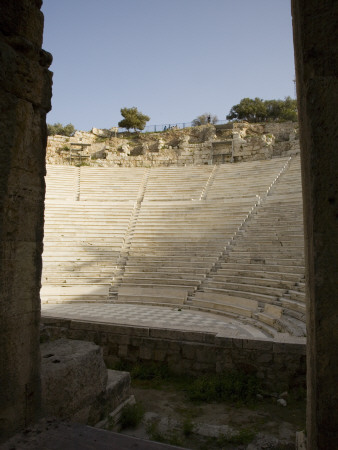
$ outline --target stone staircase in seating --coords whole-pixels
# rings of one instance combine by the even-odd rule
[[[241,316],[248,323],[256,325],[271,335],[285,333],[297,336],[305,336],[305,297],[302,204],[300,176],[300,164],[299,157],[293,157],[288,165],[267,191],[267,195],[258,204],[219,259],[217,263],[193,296],[189,297],[188,304],[202,309],[222,311],[229,315]]]
[[[109,299],[116,302],[117,298],[118,289],[121,283],[125,270],[126,265],[129,257],[129,252],[133,235],[138,218],[140,210],[144,197],[145,192],[148,182],[149,177],[150,169],[146,169],[143,175],[142,181],[140,185],[137,197],[137,201],[135,202],[133,210],[125,237],[117,263],[116,269],[112,280],[112,284],[109,291]]]
[[[257,193],[265,193],[288,161],[286,158],[273,161],[264,161],[231,165],[237,174],[241,172],[243,179],[239,190],[237,176],[233,176],[232,171],[227,172],[225,178],[218,175],[220,171],[224,172],[223,166],[209,170],[209,174],[199,195],[189,193],[189,197],[194,196],[199,200],[186,201],[186,189],[181,189],[184,197],[175,201],[170,199],[174,196],[170,191],[170,186],[177,195],[177,171],[174,185],[168,182],[162,169],[162,177],[157,179],[157,193],[165,192],[166,201],[146,200],[151,195],[145,195],[138,217],[129,250],[128,260],[124,269],[124,274],[118,288],[118,302],[135,302],[160,304],[167,303],[181,305],[185,303],[188,295],[193,295],[218,260],[227,244],[255,206],[259,197]],[[209,201],[209,193],[218,192],[219,188],[224,192],[223,198],[219,193]],[[221,187],[214,189],[216,181]],[[183,185],[188,180],[184,177]],[[151,189],[148,182],[147,190]],[[202,196],[207,199],[200,200]]]

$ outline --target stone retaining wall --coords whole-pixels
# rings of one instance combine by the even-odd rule
[[[253,339],[244,339],[223,337],[213,332],[199,332],[97,323],[73,320],[48,318],[43,317],[42,338],[55,338],[64,337],[75,339],[91,341],[103,347],[104,359],[108,365],[121,361],[137,362],[135,361],[162,362],[167,363],[170,369],[179,373],[198,375],[202,373],[213,373],[231,369],[243,370],[252,373],[256,373],[266,388],[274,390],[284,390],[296,386],[305,387],[306,357],[306,345],[304,339],[296,339],[283,342]]]

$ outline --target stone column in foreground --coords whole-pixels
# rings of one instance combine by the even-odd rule
[[[1,256],[0,287],[0,441],[37,418],[40,410],[40,365],[39,340],[41,259],[43,234],[45,156],[46,140],[46,114],[50,109],[52,74],[48,70],[52,56],[42,50],[43,16],[40,10],[42,0],[0,0],[0,7],[0,234]]]
[[[305,237],[306,272],[307,276],[307,326],[308,330],[307,357],[307,388],[308,392],[307,417],[307,450],[322,449],[338,449],[338,282],[338,173],[337,169],[338,157],[337,145],[338,116],[337,112],[338,96],[337,69],[337,23],[338,7],[337,2],[326,0],[292,0],[292,10],[299,116],[300,128]]]

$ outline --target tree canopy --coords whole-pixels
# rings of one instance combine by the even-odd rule
[[[230,113],[226,116],[227,120],[244,120],[250,122],[281,121],[298,121],[297,108],[297,101],[288,96],[283,100],[264,100],[257,97],[255,99],[245,98],[242,99],[239,104],[235,105],[231,108]]]
[[[56,135],[73,136],[75,132],[76,131],[74,126],[70,123],[64,126],[60,123],[54,123],[53,125],[49,124],[47,124],[47,132],[48,136],[52,135]]]
[[[218,119],[218,117],[209,113],[204,113],[193,120],[192,123],[193,126],[197,126],[204,125],[210,123],[214,124],[217,123]]]
[[[121,115],[125,118],[118,122],[118,126],[122,128],[125,128],[129,131],[132,127],[135,131],[138,130],[142,130],[145,128],[146,122],[150,120],[150,117],[139,112],[136,107],[132,107],[130,108],[124,107],[126,108],[121,108]]]

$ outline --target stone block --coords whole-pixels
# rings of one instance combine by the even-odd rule
[[[215,344],[217,347],[224,348],[232,348],[233,346],[232,338],[219,336],[220,335],[216,335],[215,338]]]
[[[182,348],[182,356],[184,359],[188,359],[192,360],[196,358],[196,345],[186,343],[188,344],[183,345]]]
[[[209,346],[198,346],[196,349],[196,361],[200,362],[201,363],[209,363],[215,364],[216,358],[216,354],[213,348]]]
[[[41,345],[42,364],[41,367],[42,391],[43,407],[45,414],[56,416],[60,418],[70,418],[78,411],[94,402],[98,396],[104,392],[106,388],[107,378],[107,371],[102,356],[102,349],[93,343],[73,340],[61,339]]]
[[[261,350],[268,350],[272,351],[273,349],[273,343],[272,341],[264,340],[260,340],[254,339],[256,340],[247,339],[243,339],[243,349],[251,349],[256,350],[254,349]]]
[[[155,349],[153,353],[155,362],[156,361],[165,361],[167,355],[167,351],[165,350]]]
[[[140,358],[142,359],[149,360],[153,359],[154,355],[154,351],[148,347],[141,347],[140,350]]]
[[[272,362],[273,358],[273,357],[272,353],[265,353],[258,355],[256,360],[258,364],[259,363],[268,363]]]
[[[302,355],[306,355],[306,345],[304,344],[293,344],[287,343],[289,344],[283,343],[274,343],[273,346],[273,352],[276,353],[295,354]]]

